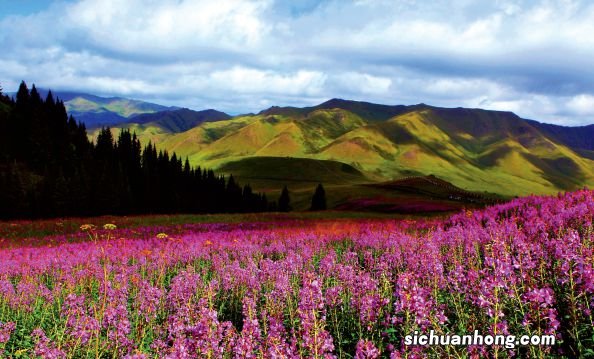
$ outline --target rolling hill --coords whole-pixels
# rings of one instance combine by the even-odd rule
[[[309,183],[315,185],[319,183],[332,184],[341,184],[368,183],[369,181],[359,170],[347,164],[339,162],[326,160],[319,160],[303,158],[281,157],[251,157],[235,161],[226,163],[219,168],[219,172],[230,175],[231,174],[243,183],[263,182],[267,184],[271,182],[278,182],[277,186],[270,186],[274,189],[280,188],[285,184],[299,184]]]
[[[229,172],[241,163],[241,177],[249,178],[265,187],[271,176],[265,175],[267,166],[278,168],[278,161],[288,161],[293,158],[338,162],[356,169],[367,181],[376,183],[396,180],[404,177],[434,175],[467,191],[489,192],[508,196],[552,193],[594,185],[594,153],[589,135],[594,125],[578,129],[544,124],[523,119],[512,113],[477,109],[434,107],[422,104],[411,106],[391,106],[334,99],[315,106],[302,108],[290,107],[272,107],[259,113],[227,118],[222,117],[211,121],[182,122],[180,126],[153,125],[159,121],[119,125],[135,130],[143,142],[151,140],[160,148],[175,152],[190,159],[191,163]],[[272,165],[271,157],[281,158]]]
[[[205,122],[211,122],[230,119],[232,117],[225,113],[211,109],[200,111],[195,111],[186,108],[152,113],[148,113],[135,116],[127,122],[143,125],[148,127],[150,125],[162,128],[163,130],[174,133],[186,131]]]

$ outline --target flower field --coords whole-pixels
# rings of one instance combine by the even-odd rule
[[[593,234],[594,192],[585,190],[552,197],[527,197],[479,211],[460,213],[446,219],[418,220],[317,220],[240,223],[198,223],[189,225],[125,228],[121,225],[83,226],[75,234],[23,240],[23,245],[0,248],[0,351],[6,357],[25,358],[324,358],[437,357],[584,357],[594,355],[594,330],[592,310],[594,303],[594,238]],[[431,330],[441,334],[467,334],[478,330],[481,334],[556,335],[555,346],[523,346],[512,349],[500,346],[405,346],[403,337],[416,331],[427,334]]]

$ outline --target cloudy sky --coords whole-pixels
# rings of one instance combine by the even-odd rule
[[[594,123],[594,2],[588,1],[438,0],[434,1],[408,0],[215,0],[0,0],[0,83],[6,91],[15,90],[21,80],[46,88],[82,91],[100,95],[117,95],[197,109],[214,108],[234,114],[256,111],[275,105],[313,105],[334,97],[390,104],[427,104],[450,107],[460,106],[513,111],[524,117],[551,123],[573,125]]]

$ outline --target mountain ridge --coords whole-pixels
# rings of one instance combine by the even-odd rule
[[[196,111],[183,109],[133,116],[124,123],[116,125],[114,129],[127,128],[137,133],[144,144],[150,141],[161,149],[173,151],[189,159],[192,164],[224,169],[226,164],[248,158],[288,157],[341,162],[354,167],[372,181],[380,182],[394,180],[402,177],[435,175],[466,190],[485,191],[507,195],[516,195],[552,193],[594,185],[594,152],[587,136],[594,125],[573,128],[546,124],[521,118],[513,112],[463,108],[443,108],[424,104],[410,105],[385,105],[338,99],[332,99],[314,106],[304,107],[271,107],[257,113],[231,117],[215,110]]]
[[[211,122],[230,119],[231,116],[223,112],[212,109],[197,111],[185,108],[170,110],[154,113],[140,114],[128,119],[127,123],[135,123],[143,125],[151,124],[155,126],[159,126],[171,132],[184,132],[204,122]]]
[[[58,91],[42,88],[36,88],[42,98],[46,97],[50,90],[54,97],[62,100],[69,114],[75,117],[77,121],[82,122],[89,128],[97,128],[103,126],[109,126],[116,125],[127,122],[130,118],[141,114],[154,113],[179,109],[178,107],[170,106],[165,106],[149,102],[121,97],[103,97],[83,92],[67,91]],[[14,96],[17,94],[13,92],[7,95]]]
[[[507,195],[538,193],[550,193],[594,185],[594,162],[588,149],[576,148],[571,136],[550,134],[559,127],[550,128],[535,121],[523,119],[512,112],[462,108],[443,108],[421,104],[408,106],[400,105],[392,106],[337,99],[333,99],[315,106],[305,107],[271,107],[258,113],[201,123],[183,132],[174,132],[161,128],[148,128],[128,123],[129,128],[139,131],[140,138],[150,140],[160,148],[170,150],[190,159],[193,164],[225,169],[226,164],[248,158],[300,158],[341,162],[354,167],[372,181],[382,182],[409,176],[435,175],[467,190],[492,192]],[[579,130],[573,132],[573,137],[581,134]]]

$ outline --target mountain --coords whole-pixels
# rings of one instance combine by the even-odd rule
[[[185,108],[175,110],[144,114],[135,116],[127,122],[147,126],[147,124],[160,127],[165,130],[171,132],[184,132],[205,122],[210,122],[223,120],[227,120],[231,118],[228,114],[211,109],[200,111],[195,111]]]
[[[422,104],[410,106],[391,106],[334,99],[315,106],[302,108],[292,107],[272,107],[259,113],[207,122],[197,121],[198,125],[183,132],[184,126],[174,127],[127,124],[128,128],[138,131],[142,141],[152,140],[159,147],[189,158],[191,163],[230,172],[229,163],[255,158],[272,163],[264,157],[301,158],[339,162],[355,168],[370,182],[394,181],[404,177],[434,175],[465,190],[495,193],[509,196],[518,195],[552,193],[594,185],[594,164],[591,147],[590,125],[580,129],[549,125],[523,119],[510,112],[460,108],[441,108]],[[243,166],[241,176],[255,181],[262,171],[253,163]]]
[[[443,108],[420,104],[410,106],[398,105],[394,106],[338,99],[332,99],[315,106],[303,107],[271,107],[256,114],[247,114],[233,117],[215,110],[194,111],[186,108],[172,108],[135,100],[102,97],[74,92],[58,92],[53,95],[63,99],[70,114],[87,124],[89,138],[96,138],[101,125],[110,125],[114,134],[124,128],[133,131],[144,145],[150,141],[159,148],[189,159],[191,164],[213,169],[222,174],[233,174],[243,183],[250,183],[255,190],[270,191],[272,195],[286,184],[290,184],[296,199],[307,209],[311,190],[320,182],[325,184],[329,203],[360,208],[361,203],[373,203],[372,207],[391,208],[402,199],[410,178],[419,187],[414,193],[437,198],[476,198],[459,192],[480,194],[483,203],[505,196],[548,194],[594,186],[594,125],[570,127],[547,124],[521,118],[512,112],[464,108]],[[448,188],[440,197],[423,189],[428,182],[436,188]],[[39,90],[43,97],[48,91]]]
[[[227,120],[232,117],[225,113],[211,109],[198,111],[183,108],[174,110],[138,115],[126,120],[126,122],[115,124],[110,127],[115,136],[122,129],[127,129],[135,133],[140,139],[143,144],[154,143],[161,143],[175,134],[184,132],[206,123]],[[90,129],[88,132],[90,139],[96,138],[102,128],[96,127]],[[167,150],[174,151],[177,145],[173,145]]]
[[[572,127],[541,123],[534,121],[528,121],[535,127],[539,129],[543,133],[561,143],[562,143],[571,148],[581,155],[590,159],[594,159],[594,125],[580,126]]]
[[[370,121],[379,121],[386,120],[397,115],[407,112],[414,108],[426,106],[423,104],[412,106],[397,105],[395,106],[385,105],[334,98],[316,106],[300,108],[294,107],[282,107],[274,106],[259,113],[261,115],[285,115],[297,117],[304,116],[316,110],[325,110],[339,108],[350,112]]]
[[[155,113],[163,111],[170,111],[178,109],[177,107],[169,107],[143,101],[117,97],[102,97],[85,93],[62,91],[52,91],[54,98],[58,98],[64,101],[65,106],[69,114],[75,117],[77,121],[83,122],[89,128],[98,128],[102,126],[111,126],[127,122],[136,115]],[[48,89],[37,89],[43,99],[47,96]],[[16,93],[10,93],[9,96],[14,96]]]
[[[69,100],[65,100],[65,105],[69,113],[74,116],[77,120],[85,123],[88,128],[94,128],[106,125],[112,125],[127,122],[132,118],[138,115],[144,114],[148,114],[177,109],[174,107],[168,107],[142,101],[116,97],[105,98],[86,94],[77,94],[74,96],[68,96]],[[56,95],[61,98],[60,93]]]

